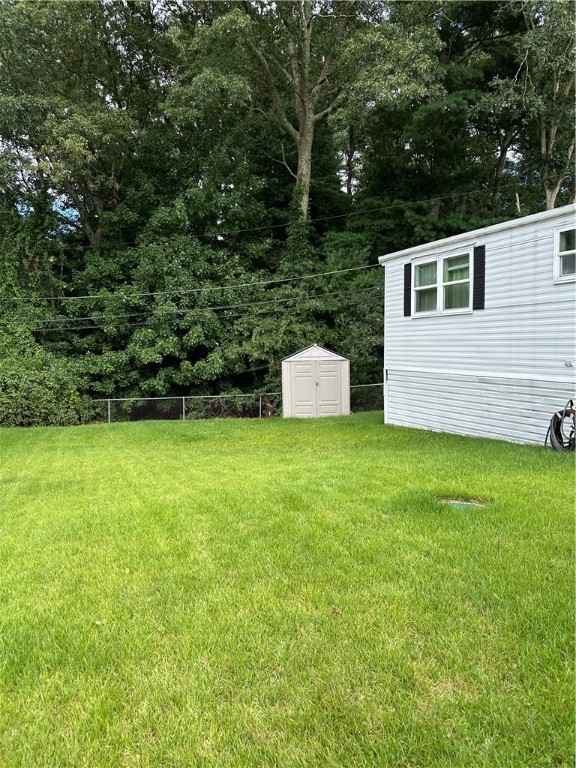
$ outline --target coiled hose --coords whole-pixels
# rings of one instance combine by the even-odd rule
[[[576,443],[575,437],[576,427],[576,411],[574,406],[574,402],[571,398],[562,410],[555,413],[552,418],[549,425],[545,441],[546,447],[549,437],[551,447],[557,451],[575,451]]]

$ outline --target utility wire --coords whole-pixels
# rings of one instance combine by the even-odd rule
[[[139,326],[156,325],[166,322],[165,314],[186,314],[211,312],[239,308],[274,304],[276,305],[291,302],[299,303],[308,300],[320,300],[330,297],[355,295],[366,292],[382,291],[384,286],[373,286],[373,287],[354,290],[350,291],[308,295],[268,301],[243,304],[179,310],[168,310],[162,313],[163,317],[154,316],[143,322],[134,322],[122,323],[122,328]],[[50,327],[30,328],[32,333],[86,330],[95,330],[108,328],[110,323],[96,324],[85,326],[74,326],[64,327],[60,326]],[[250,316],[256,317],[276,311],[281,306],[273,310],[252,313],[250,312],[225,314],[225,318]],[[108,319],[118,319],[137,315],[123,315],[121,316],[112,316]],[[74,318],[61,318],[65,320]]]
[[[349,293],[357,293],[366,290],[372,290],[380,288],[380,286],[371,286],[365,288],[319,294],[312,294],[301,296],[241,303],[228,305],[211,305],[204,307],[192,307],[181,309],[164,309],[158,308],[158,312],[163,315],[182,314],[195,311],[206,311],[225,310],[280,303],[303,299],[313,299],[317,297],[340,295],[345,295]],[[112,319],[122,319],[130,317],[136,317],[146,313],[155,308],[145,308],[134,313],[123,313],[119,315],[103,315],[101,319],[105,321]],[[100,319],[91,314],[90,316],[79,317],[69,316],[56,318],[48,318],[44,320],[39,320],[36,322],[42,322],[51,323],[57,320],[69,321],[74,320],[78,321]],[[18,318],[17,321],[22,322],[27,322],[27,318]]]
[[[122,293],[121,290],[110,294],[96,294],[76,296],[58,297],[54,296],[34,297],[0,297],[0,300],[31,301],[59,301],[82,300],[117,298],[128,299],[163,295],[188,294],[197,293],[205,291],[217,291],[283,283],[305,280],[313,278],[363,270],[379,267],[378,263],[368,265],[306,275],[245,283],[237,283],[218,286],[207,286],[191,289],[176,289],[165,291],[134,293]]]
[[[21,302],[30,301],[55,301],[59,302],[68,301],[100,299],[119,296],[124,299],[151,296],[185,294],[206,291],[226,290],[232,288],[238,288],[277,284],[323,276],[336,274],[372,268],[380,265],[374,264],[365,266],[295,277],[231,285],[204,287],[193,289],[175,289],[164,291],[122,294],[118,292],[106,295],[100,294],[93,294],[77,296],[44,296],[22,297],[0,296],[0,300]],[[309,220],[311,223],[388,210],[402,206],[411,206],[428,203],[429,199],[408,202],[404,201],[361,211],[353,211],[343,214]],[[216,233],[212,236],[226,237],[230,235],[287,226],[289,224],[279,224],[245,229],[221,233]],[[441,200],[455,197],[470,196],[495,189],[497,187],[487,187],[465,192],[436,197],[435,200]],[[122,248],[132,247],[137,248],[156,245],[164,245],[164,243],[151,243],[135,244],[123,244]],[[75,249],[92,247],[78,245]],[[513,186],[512,184],[499,187],[503,189]]]
[[[316,218],[307,220],[309,223],[313,223],[362,215],[382,211],[388,210],[403,206],[414,206],[457,197],[457,198],[466,197],[498,189],[502,190],[511,187],[518,186],[515,184],[507,184],[509,185],[494,186],[481,188],[467,192],[459,192],[415,201],[400,201],[370,209],[366,209],[357,211],[352,211],[342,214]],[[240,234],[290,226],[288,222],[283,224],[267,225],[258,227],[241,229],[233,231],[195,235],[198,237],[224,237],[232,235]]]
[[[314,219],[308,219],[306,223],[313,224],[320,221],[332,221],[336,219],[345,219],[357,216],[403,208],[407,209],[416,205],[423,205],[441,200],[448,200],[455,197],[462,198],[480,194],[498,189],[502,190],[515,187],[517,184],[504,184],[500,186],[482,187],[465,192],[454,192],[448,195],[440,195],[436,197],[419,200],[402,200],[373,208],[367,208],[356,211],[349,211],[345,213],[339,213],[332,216],[320,216]],[[286,222],[282,224],[267,224],[257,227],[246,227],[242,229],[227,230],[227,232],[191,233],[185,236],[193,239],[198,238],[222,238],[245,234],[251,232],[261,232],[272,229],[281,229],[290,226],[291,222]],[[166,242],[139,243],[135,241],[121,243],[119,250],[142,248],[166,245]],[[55,245],[68,247],[69,246],[75,250],[99,250],[90,245],[53,241]],[[43,298],[52,299],[59,299],[60,297],[49,296]],[[73,296],[69,298],[77,298]]]
[[[205,287],[194,289],[188,289],[129,294],[123,298],[192,293],[209,290],[223,290],[230,288],[249,287],[259,285],[265,285],[307,279],[324,275],[328,275],[370,268],[379,265],[369,265],[365,267],[359,267],[298,277],[223,286]],[[111,294],[107,296],[100,294],[90,294],[92,295],[70,296],[13,297],[0,296],[0,300],[23,302],[28,301],[59,301],[84,300],[108,298],[118,294]],[[411,206],[428,203],[429,199],[408,202],[404,201],[361,211],[353,211],[343,214],[309,220],[311,223],[388,210],[402,206]],[[288,226],[288,224],[278,224],[221,233],[216,233],[212,236],[224,237],[229,235],[255,231],[260,231],[271,228]],[[465,192],[436,197],[435,200],[441,200],[455,197],[470,196],[495,189],[497,187],[487,187]],[[157,245],[164,245],[164,243],[148,243],[134,244],[123,244],[121,248],[138,248]],[[88,248],[92,247],[77,245],[74,249]],[[505,189],[513,184],[499,187]]]
[[[149,320],[155,320],[164,321],[166,315],[184,315],[197,312],[205,312],[226,311],[232,309],[238,309],[256,306],[284,304],[290,302],[301,302],[307,300],[319,300],[330,297],[354,295],[365,292],[382,290],[383,286],[373,286],[366,288],[356,289],[349,291],[342,291],[319,294],[311,294],[257,302],[252,302],[230,305],[223,305],[175,310],[160,310],[158,315],[150,317]],[[121,321],[128,317],[136,317],[145,313],[145,309],[139,312],[120,315],[104,316],[101,324],[71,328],[59,326],[30,329],[35,332],[45,330],[68,330],[105,328],[111,325],[106,321],[115,319]],[[76,318],[72,317],[48,319],[42,322],[51,323],[56,320],[89,320],[93,317]],[[242,313],[238,315],[227,314],[226,317],[241,316],[248,313]],[[121,325],[129,326],[134,324],[129,322]]]
[[[407,207],[426,204],[440,200],[468,197],[498,189],[502,190],[515,187],[516,183],[498,186],[488,186],[465,192],[459,192],[413,201],[398,201],[369,209],[365,209],[327,216],[308,219],[307,223],[315,223],[357,216],[390,210],[400,207]],[[234,235],[289,227],[291,222],[265,225],[221,232],[201,233],[191,233],[188,237],[199,238],[222,238]],[[164,246],[165,242],[140,243],[134,241],[126,243],[122,243],[120,249],[144,248],[150,246]],[[82,244],[72,244],[56,242],[57,245],[71,245],[74,250],[94,250],[94,246]]]

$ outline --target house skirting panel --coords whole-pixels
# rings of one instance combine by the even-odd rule
[[[575,397],[576,383],[574,375],[564,380],[535,380],[520,378],[446,372],[387,370],[386,375],[385,406],[385,423],[459,434],[507,440],[520,443],[543,444],[552,415],[564,406],[569,399]]]

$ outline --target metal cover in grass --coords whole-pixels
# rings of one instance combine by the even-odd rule
[[[486,502],[476,499],[450,498],[443,497],[439,497],[438,500],[439,502],[459,509],[463,509],[473,507],[484,507]]]

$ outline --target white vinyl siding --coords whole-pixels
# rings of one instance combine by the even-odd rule
[[[576,298],[573,280],[555,281],[555,264],[558,254],[559,233],[573,228],[575,207],[564,208],[418,247],[383,259],[385,267],[385,418],[387,423],[399,424],[543,444],[549,419],[576,392]],[[472,312],[458,311],[417,317],[405,317],[403,311],[404,265],[411,262],[413,274],[415,265],[470,251],[481,244],[486,247],[485,288],[485,309]],[[471,262],[470,275],[472,289],[473,266]]]
[[[449,377],[436,372],[390,370],[388,374],[388,408],[386,419],[388,423],[450,433],[509,440],[514,442],[543,444],[552,414],[564,406],[568,398],[565,383],[558,381],[534,381],[527,379],[457,374],[451,373]]]

